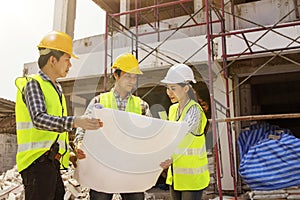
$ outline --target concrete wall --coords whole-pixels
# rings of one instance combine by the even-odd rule
[[[16,163],[17,141],[16,136],[15,134],[10,134],[0,133],[0,173],[12,168]]]

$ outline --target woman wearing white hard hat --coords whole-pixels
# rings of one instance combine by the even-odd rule
[[[165,169],[168,168],[168,173],[166,183],[170,185],[170,192],[173,200],[197,200],[201,199],[203,191],[209,184],[210,178],[208,167],[208,161],[206,151],[204,129],[207,122],[207,119],[201,106],[198,104],[191,85],[190,82],[196,83],[192,69],[188,66],[184,64],[174,64],[168,71],[165,77],[161,82],[167,85],[167,93],[173,105],[170,106],[168,119],[171,121],[186,121],[189,126],[189,131],[181,142],[172,156],[172,159],[162,162],[161,167]]]

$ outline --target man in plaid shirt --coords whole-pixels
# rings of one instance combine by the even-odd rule
[[[76,117],[67,115],[66,100],[62,92],[61,86],[56,79],[66,76],[71,66],[70,57],[78,58],[72,52],[72,38],[65,33],[57,31],[52,31],[43,38],[38,46],[40,56],[38,62],[40,70],[38,74],[34,74],[27,77],[23,77],[16,79],[16,85],[18,89],[16,103],[16,118],[18,147],[17,158],[16,158],[18,170],[22,177],[23,183],[25,187],[25,200],[39,200],[44,199],[59,200],[63,200],[65,192],[64,185],[60,173],[60,169],[68,167],[70,154],[69,149],[68,131],[78,127],[90,130],[95,130],[101,127],[102,123],[99,119],[89,118],[82,116]],[[75,160],[75,153],[70,157]]]

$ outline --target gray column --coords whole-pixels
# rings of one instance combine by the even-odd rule
[[[130,0],[120,0],[120,11],[121,13],[127,11],[131,10],[130,9]],[[130,15],[128,14],[126,15],[124,15],[120,16],[120,23],[125,26],[128,27],[130,27]]]
[[[76,14],[76,0],[55,0],[54,13],[53,29],[56,30],[60,31],[65,32],[71,36],[73,39],[74,35],[74,29]]]

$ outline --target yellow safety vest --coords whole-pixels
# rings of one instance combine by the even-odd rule
[[[210,180],[210,176],[208,168],[208,162],[205,143],[205,139],[204,130],[207,120],[207,119],[200,105],[193,100],[191,100],[184,108],[180,117],[177,121],[182,121],[188,111],[193,105],[197,105],[201,112],[201,127],[199,131],[199,136],[196,136],[191,133],[187,133],[175,151],[172,156],[173,161],[172,166],[169,167],[167,176],[166,183],[173,186],[175,190],[183,191],[188,190],[201,190],[205,188],[209,185]],[[178,103],[171,106],[169,110],[169,121],[176,121],[177,112],[179,104]]]
[[[16,116],[17,137],[18,147],[18,151],[16,156],[16,160],[17,166],[19,172],[25,169],[29,166],[38,158],[51,148],[51,146],[59,135],[57,142],[59,143],[59,152],[62,156],[60,160],[61,164],[61,167],[68,167],[69,161],[69,154],[68,147],[69,143],[68,132],[59,133],[52,131],[42,130],[34,128],[29,112],[23,100],[23,91],[26,86],[27,82],[31,79],[35,79],[39,84],[44,95],[45,101],[46,106],[48,115],[63,117],[61,116],[67,116],[67,112],[66,101],[63,94],[61,100],[56,90],[50,81],[44,80],[37,74],[29,77],[24,77],[16,79],[16,85],[18,88],[15,108]]]
[[[118,110],[117,102],[115,97],[112,91],[109,92],[103,93],[101,93],[99,98],[100,100],[100,104],[101,104],[106,108],[111,108],[117,110]],[[142,114],[141,100],[139,97],[132,95],[128,98],[128,100],[125,109],[125,111],[134,113],[138,114]]]

